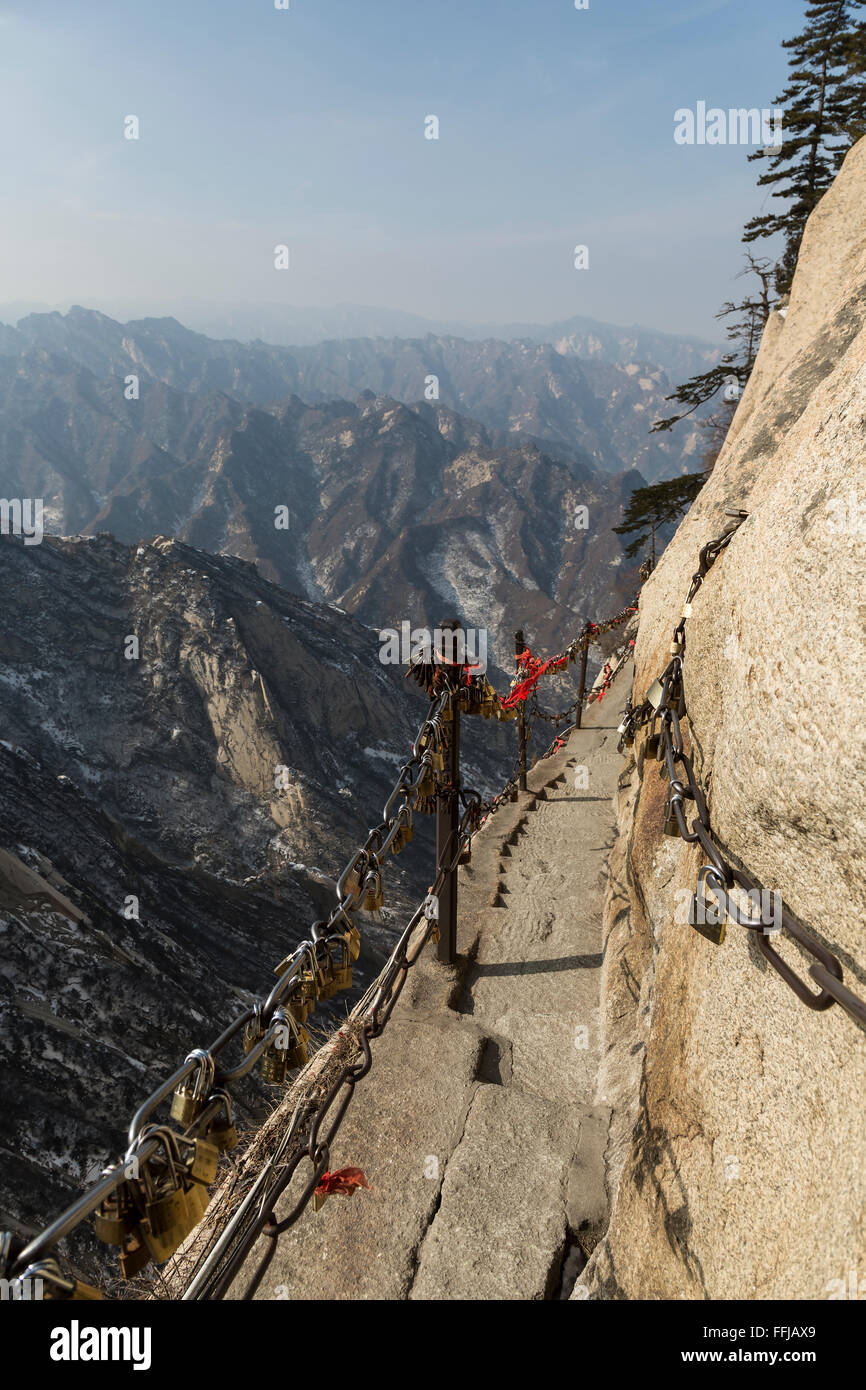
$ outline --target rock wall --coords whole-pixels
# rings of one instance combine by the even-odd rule
[[[866,526],[866,139],[857,145],[809,222],[787,312],[771,315],[753,375],[716,468],[643,591],[635,659],[635,702],[668,660],[668,644],[703,544],[723,530],[727,508],[750,513],[698,592],[688,624],[685,687],[697,777],[708,793],[711,824],[729,860],[781,895],[791,912],[840,958],[848,985],[866,997],[866,730],[863,719]],[[805,1007],[761,956],[750,932],[732,924],[718,947],[688,926],[684,905],[704,858],[699,848],[662,834],[665,783],[649,760],[641,778],[633,757],[620,780],[618,839],[612,853],[605,922],[604,1055],[598,1090],[615,1107],[607,1154],[612,1219],[577,1288],[576,1297],[806,1299],[866,1295],[866,1033],[837,1005],[820,1014]],[[777,949],[808,980],[808,959],[786,935]]]

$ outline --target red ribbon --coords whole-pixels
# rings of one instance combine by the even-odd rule
[[[524,677],[515,687],[509,696],[501,700],[502,708],[507,709],[525,700],[542,675],[549,671],[562,669],[567,663],[567,656],[560,654],[545,661],[532,655],[531,650],[527,648],[516,657],[518,671],[524,671]]]
[[[364,1172],[360,1168],[352,1167],[347,1167],[333,1172],[327,1171],[323,1174],[320,1181],[315,1190],[315,1196],[327,1196],[335,1194],[354,1195],[355,1190],[361,1187],[369,1189],[370,1185],[366,1179]]]

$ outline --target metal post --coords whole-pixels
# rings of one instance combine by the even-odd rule
[[[525,702],[520,702],[518,706],[518,754],[519,788],[522,792],[527,790],[527,748],[525,710]],[[515,635],[515,657],[519,656],[525,649],[525,642],[523,630],[518,630]]]
[[[439,962],[451,965],[457,961],[457,852],[460,817],[460,774],[459,763],[460,713],[456,697],[451,704],[452,718],[447,724],[449,742],[442,790],[437,793],[436,814],[436,848],[437,878],[444,867],[448,865],[439,895],[439,940],[437,954]],[[441,640],[440,665],[445,684],[456,690],[467,682],[464,667],[465,649],[455,636],[463,627],[458,619],[445,619],[440,624]]]
[[[450,745],[446,758],[447,789],[440,791],[437,797],[436,824],[436,842],[437,876],[441,868],[455,858],[460,817],[459,786],[459,755],[460,713],[455,701],[453,708],[453,718],[449,723]],[[439,940],[437,953],[440,963],[455,964],[457,954],[457,868],[456,863],[446,874],[439,896]]]
[[[581,727],[582,715],[584,704],[589,641],[588,639],[591,628],[591,621],[587,618],[583,634],[587,639],[583,647],[581,658],[581,665],[576,724],[577,729]]]

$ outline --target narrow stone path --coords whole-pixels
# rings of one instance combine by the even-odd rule
[[[606,859],[614,834],[613,794],[622,764],[615,731],[631,681],[628,666],[600,707],[593,706],[564,749],[531,770],[528,793],[502,809],[474,840],[472,865],[460,870],[459,965],[446,970],[427,952],[411,975],[384,1035],[373,1043],[373,1070],[360,1084],[334,1145],[332,1167],[360,1166],[372,1186],[349,1199],[334,1196],[317,1215],[309,1211],[281,1239],[269,1272],[256,1296],[261,1299],[540,1299],[560,1297],[564,1263],[570,1284],[606,1221],[604,1154],[610,1117],[603,1098],[597,1098],[602,915]],[[250,1270],[243,1271],[233,1293],[240,1297]]]

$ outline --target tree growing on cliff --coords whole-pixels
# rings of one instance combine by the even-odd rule
[[[625,549],[626,558],[634,558],[645,547],[647,540],[651,541],[651,569],[656,565],[656,532],[664,525],[677,522],[694,500],[707,478],[703,471],[633,490],[625,510],[623,524],[611,529],[618,535],[638,533]]]
[[[770,168],[758,178],[759,186],[773,187],[772,197],[786,204],[781,209],[754,217],[746,225],[742,239],[746,244],[777,235],[783,238],[781,255],[776,264],[747,252],[747,266],[743,273],[755,272],[760,285],[739,304],[725,303],[716,318],[734,318],[725,331],[736,348],[722,357],[718,366],[685,382],[666,398],[686,408],[653,424],[650,432],[666,431],[724,391],[725,399],[709,426],[715,436],[709,456],[713,461],[722,446],[717,437],[734,413],[730,408],[748,381],[770,309],[770,284],[780,297],[789,291],[807,218],[832,181],[848,149],[866,133],[866,20],[860,17],[866,9],[866,0],[813,0],[806,8],[804,32],[782,43],[790,53],[788,86],[774,104],[783,110],[782,144],[757,150],[748,159],[767,159]]]
[[[781,296],[789,292],[807,219],[837,173],[847,151],[866,129],[866,25],[855,18],[866,0],[815,0],[807,7],[803,32],[782,44],[790,52],[788,85],[774,103],[784,110],[782,145],[759,149],[749,156],[749,160],[767,160],[769,168],[758,179],[758,185],[773,188],[772,198],[783,200],[784,208],[753,217],[745,226],[743,240],[747,243],[781,233],[785,242],[775,273],[775,289]]]
[[[750,251],[746,256],[747,264],[737,278],[751,274],[757,278],[758,285],[738,303],[727,301],[716,315],[716,319],[728,319],[725,332],[733,350],[722,356],[717,366],[688,380],[664,399],[675,401],[686,408],[671,416],[654,422],[650,432],[666,431],[722,392],[722,408],[712,425],[717,425],[725,418],[729,424],[733,413],[729,406],[736,402],[750,375],[770,309],[770,286],[773,275],[772,262],[766,258],[757,259]]]

